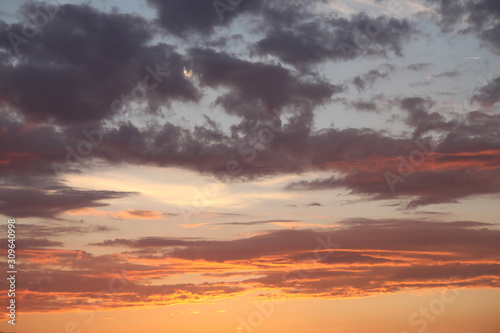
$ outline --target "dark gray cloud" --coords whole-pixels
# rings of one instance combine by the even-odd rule
[[[401,207],[412,208],[433,204],[456,203],[465,198],[489,195],[498,195],[500,191],[500,186],[494,181],[500,174],[498,169],[483,171],[465,168],[435,171],[416,171],[408,177],[402,177],[400,182],[396,182],[395,191],[392,191],[385,176],[386,172],[391,172],[395,176],[399,176],[398,165],[394,165],[379,169],[375,172],[371,172],[360,169],[353,170],[338,177],[334,176],[327,178],[322,178],[309,181],[299,181],[288,184],[285,189],[299,191],[324,190],[344,188],[350,190],[351,194],[366,196],[372,200],[398,200]],[[497,155],[492,164],[498,163],[499,159]],[[477,162],[478,158],[473,161]]]
[[[0,98],[7,106],[17,110],[29,120],[37,122],[54,121],[62,124],[92,122],[107,118],[122,111],[128,104],[126,96],[134,96],[148,104],[150,109],[155,111],[160,104],[168,104],[171,100],[196,101],[199,97],[197,90],[183,75],[184,68],[182,59],[173,46],[162,43],[155,45],[151,43],[154,36],[153,28],[147,20],[135,15],[115,13],[103,13],[85,5],[62,5],[55,16],[39,30],[35,38],[24,44],[19,45],[19,56],[8,44],[0,44],[6,58],[0,64]],[[22,36],[23,21],[7,27],[3,24],[3,29]],[[22,14],[29,17],[35,13],[37,7],[29,3],[21,7]],[[153,88],[146,90],[146,85]]]
[[[414,136],[415,138],[432,129],[441,129],[446,126],[447,123],[441,114],[431,110],[435,103],[434,101],[428,98],[416,97],[411,97],[407,98],[400,99],[400,108],[408,114],[405,120],[407,124],[414,128]]]
[[[345,159],[343,163],[334,163],[331,169],[337,171],[336,175],[318,179],[297,181],[289,184],[285,189],[302,191],[315,190],[322,190],[342,188],[350,190],[354,194],[362,195],[375,200],[402,199],[407,201],[399,204],[412,208],[430,204],[455,203],[465,198],[499,194],[500,188],[495,180],[500,174],[499,164],[500,160],[498,152],[500,145],[498,134],[500,127],[500,116],[474,112],[469,113],[464,119],[448,120],[442,116],[432,100],[420,97],[411,97],[393,101],[407,114],[404,120],[413,130],[412,140],[398,147],[407,147],[408,151],[404,153],[396,152],[392,155],[382,154],[373,150],[358,158]],[[443,140],[435,141],[425,135],[432,132],[444,135]],[[393,148],[397,147],[394,140],[389,146]],[[397,183],[396,190],[389,183]],[[374,141],[369,144],[373,148]],[[356,148],[351,151],[360,151]]]
[[[23,121],[17,120],[4,114],[0,114],[0,146],[1,158],[3,162],[0,166],[0,177],[11,181],[15,178],[18,183],[26,184],[35,176],[44,176],[46,180],[53,175],[52,162],[56,162],[60,163],[64,162],[67,154],[65,147],[67,143],[72,143],[71,139],[58,132],[55,127],[47,125],[41,125],[27,130]]]
[[[391,73],[395,70],[395,67],[389,64],[384,64],[377,69],[371,70],[363,75],[357,76],[352,80],[352,84],[356,87],[358,91],[363,91],[368,88],[372,88],[374,84],[377,80],[388,78]]]
[[[343,91],[343,87],[313,78],[299,77],[284,67],[258,62],[251,62],[242,60],[223,52],[219,52],[209,49],[191,49],[189,53],[191,57],[190,68],[199,79],[202,86],[214,88],[227,88],[230,92],[218,97],[216,103],[221,105],[228,113],[244,115],[248,108],[260,107],[261,111],[270,114],[275,111],[280,111],[284,108],[302,107],[306,105],[316,105],[324,103],[329,100],[332,95]]]
[[[348,104],[357,110],[359,111],[374,112],[378,112],[379,110],[376,103],[374,102],[368,101],[356,100]]]
[[[93,207],[101,207],[109,205],[101,201],[106,200],[122,198],[136,193],[129,192],[105,191],[75,189],[67,186],[55,186],[46,188],[24,188],[20,187],[14,188],[4,188],[0,190],[0,214],[18,218],[23,217],[38,217],[53,218],[67,211]]]
[[[384,162],[410,155],[415,148],[413,141],[434,131],[445,137],[435,152],[455,155],[432,160],[446,163],[463,158],[461,152],[474,152],[472,159],[478,163],[493,163],[497,157],[484,157],[482,151],[500,147],[493,134],[498,132],[498,116],[471,112],[467,124],[446,120],[434,102],[426,97],[399,98],[387,103],[403,110],[402,120],[411,128],[411,136],[394,137],[389,133],[362,128],[338,129],[331,127],[315,130],[315,108],[332,101],[332,96],[344,92],[344,86],[328,82],[320,74],[301,68],[327,60],[352,59],[346,53],[329,47],[353,42],[359,31],[372,35],[362,50],[362,56],[387,55],[388,49],[401,56],[401,44],[416,32],[410,22],[386,17],[376,18],[381,28],[377,33],[365,28],[376,21],[361,12],[347,19],[333,16],[328,19],[312,11],[312,7],[304,2],[272,4],[265,3],[260,13],[257,8],[261,3],[246,5],[243,1],[222,23],[210,2],[149,1],[158,9],[159,21],[153,22],[136,15],[101,12],[88,6],[61,5],[57,14],[30,42],[19,46],[19,56],[14,53],[8,40],[3,39],[0,44],[4,56],[0,62],[0,99],[8,113],[0,113],[0,180],[3,187],[0,210],[9,214],[17,213],[32,216],[53,217],[72,209],[103,206],[106,200],[130,195],[124,192],[105,192],[69,188],[57,178],[52,166],[54,162],[67,165],[65,172],[79,172],[99,161],[112,165],[131,164],[185,168],[222,177],[227,176],[227,163],[235,159],[243,172],[232,180],[246,180],[275,174],[300,173],[312,170],[329,170],[342,174],[317,185],[322,188],[344,187],[379,198],[414,197],[419,202],[432,202],[430,194],[440,174],[455,193],[437,188],[436,202],[454,201],[471,195],[496,194],[496,186],[488,183],[497,173],[490,168],[481,174],[473,172],[470,181],[477,180],[476,186],[464,181],[469,190],[452,183],[454,178],[462,175],[463,170],[448,168],[445,174],[429,170],[415,177],[415,188],[388,195],[383,172],[394,165],[389,163],[382,168],[366,168],[375,157]],[[123,109],[109,107],[117,98],[131,92],[144,75],[152,75],[149,69],[167,74],[144,101],[153,111],[174,101],[199,102],[202,89],[209,87],[221,93],[214,102],[239,119],[227,130],[206,115],[205,124],[189,128],[166,121],[157,121],[141,126],[131,120],[104,126],[102,120],[110,120],[128,106],[126,101],[121,102]],[[262,55],[272,54],[296,68],[269,61],[244,59],[227,51],[192,46],[205,44],[201,42],[187,45],[181,49],[164,43],[156,43],[158,22],[173,35],[182,36],[196,32],[210,34],[217,26],[227,24],[237,16],[251,14],[265,25],[254,31],[265,35],[255,46],[255,51]],[[93,147],[91,156],[76,163],[68,163],[68,148],[75,149],[83,138],[81,132],[91,125],[102,132],[102,143]],[[389,78],[395,67],[387,64],[355,77],[353,83],[360,90],[368,89],[380,80]],[[365,100],[344,100],[348,106],[361,111],[381,111],[381,102],[376,97]],[[480,89],[483,106],[498,103],[498,78]],[[478,17],[490,17],[486,9],[494,13],[496,7],[483,1],[470,16],[470,25],[486,27]],[[22,22],[8,24],[1,22],[0,31],[22,34]],[[23,213],[20,208],[22,195],[42,203]],[[428,62],[408,65],[407,70],[420,71],[429,68]],[[29,18],[35,10],[31,3],[22,7],[21,16]],[[449,70],[434,77],[456,77],[458,72]],[[454,11],[469,8],[460,2],[456,5],[448,4]],[[210,6],[210,12],[193,13],[203,6]],[[263,143],[260,130],[267,130],[268,140]],[[184,75],[184,70],[192,70],[193,78]],[[410,188],[413,183],[409,180],[403,186]]]
[[[313,203],[305,204],[300,206],[306,207],[323,207],[324,205],[320,203],[314,202]],[[288,204],[284,206],[291,207],[295,207],[293,208],[299,207],[299,205],[295,204]],[[299,221],[290,221],[293,222],[301,222]]]
[[[461,33],[475,33],[484,45],[488,46],[495,53],[500,54],[500,23],[497,22],[500,17],[500,3],[495,0],[479,0],[475,1],[459,0],[455,1],[445,0],[427,0],[428,3],[434,4],[440,15],[439,19],[439,23],[443,31],[450,32],[463,22],[467,24],[466,28],[459,31]]]
[[[265,55],[270,54],[289,64],[302,68],[328,60],[346,60],[363,56],[387,56],[389,50],[398,56],[402,56],[402,46],[416,31],[409,21],[383,16],[372,18],[363,13],[356,14],[349,19],[341,18],[335,13],[321,15],[307,11],[305,7],[301,7],[294,4],[287,5],[283,8],[268,8],[265,14],[271,27],[267,32],[265,37],[255,44],[254,50],[260,54]]]
[[[315,202],[313,203],[308,204],[305,206],[310,207],[316,207],[314,206],[319,207],[324,206],[324,205],[320,203]]]
[[[126,124],[104,133],[103,143],[94,149],[93,156],[112,163],[127,163],[163,166],[180,166],[195,170],[216,174],[227,174],[226,166],[228,161],[237,160],[243,171],[238,177],[249,179],[267,175],[305,171],[316,168],[323,163],[340,162],[356,158],[361,159],[376,153],[385,156],[399,153],[408,155],[411,142],[407,140],[393,139],[366,129],[357,129],[339,130],[331,128],[316,132],[311,130],[312,122],[311,113],[304,113],[291,118],[289,122],[276,127],[268,123],[254,120],[245,120],[233,127],[231,135],[225,135],[218,141],[210,141],[203,132],[193,132],[169,123],[148,129],[139,129],[132,124]],[[261,130],[273,128],[272,142],[265,141],[265,145],[258,140],[253,143],[246,141]],[[258,148],[263,145],[266,149]]]
[[[188,129],[168,123],[141,128],[129,123],[123,124],[117,128],[102,129],[103,138],[102,143],[94,148],[91,161],[99,159],[111,164],[127,163],[165,167],[174,166],[209,173],[234,180],[252,179],[268,175],[305,172],[309,170],[329,170],[342,172],[344,176],[334,178],[320,184],[292,186],[303,189],[344,187],[353,189],[355,193],[366,194],[380,199],[409,198],[414,197],[422,199],[419,203],[431,203],[434,197],[440,202],[453,202],[470,195],[493,194],[497,191],[491,177],[497,177],[492,168],[495,158],[489,162],[482,158],[482,151],[500,149],[500,144],[495,134],[500,130],[499,116],[471,113],[465,123],[443,119],[432,100],[420,97],[411,97],[393,101],[394,105],[401,108],[405,115],[404,120],[414,130],[411,138],[396,138],[368,129],[350,129],[340,130],[333,128],[316,131],[312,129],[312,113],[300,112],[277,126],[258,118],[248,117],[232,127],[230,133],[224,133],[215,122],[202,128]],[[22,123],[4,120],[9,130],[5,136],[5,146],[0,145],[5,156],[9,156],[0,169],[4,176],[4,184],[17,185],[20,194],[37,187],[43,189],[33,194],[49,200],[46,189],[56,187],[61,195],[70,189],[52,180],[14,176],[18,173],[44,170],[47,175],[50,171],[50,161],[54,159],[64,161],[66,152],[64,138],[75,137],[68,128],[66,136],[53,136],[54,130],[49,126],[39,126],[30,131],[21,131]],[[490,169],[480,172],[474,168],[468,181],[460,183],[457,177],[462,177],[462,170],[449,167],[445,170],[428,171],[419,175],[415,174],[402,184],[396,193],[391,192],[383,175],[385,171],[397,170],[400,156],[408,157],[417,147],[413,141],[425,135],[430,131],[438,131],[444,135],[444,139],[437,143],[436,153],[453,154],[458,158],[461,152],[472,152],[469,163],[476,161],[471,167],[478,167],[482,163],[487,163]],[[73,209],[84,206],[95,207],[111,197],[101,197],[98,192],[95,200],[91,199],[93,193],[72,196],[81,199],[81,203],[68,203],[63,209]],[[263,128],[272,128],[272,140],[261,143],[250,139]],[[228,177],[227,162],[236,159],[242,172],[234,177]],[[21,153],[32,153],[36,158],[15,158]],[[381,164],[373,166],[373,156],[380,158]],[[432,157],[425,163],[446,162]],[[435,180],[440,177],[450,191]],[[47,216],[47,212],[42,209],[42,216]],[[86,165],[75,164],[77,169]],[[76,141],[68,144],[76,145]]]
[[[107,240],[97,243],[92,243],[89,245],[100,246],[121,246],[133,248],[144,248],[167,247],[180,246],[184,245],[189,244],[190,239],[171,238],[151,237],[139,238],[141,239],[131,240],[123,239]]]
[[[104,233],[119,230],[116,228],[104,225],[96,225],[92,224],[88,225],[81,222],[75,226],[74,222],[70,225],[48,222],[47,222],[43,224],[26,224],[24,223],[16,225],[16,229],[22,237],[33,238],[44,237],[44,238],[64,236],[67,235],[80,235],[92,233]]]
[[[427,63],[416,63],[414,64],[409,65],[406,67],[408,70],[415,71],[420,71],[428,68],[433,64]]]
[[[431,76],[434,78],[454,78],[459,76],[462,74],[458,71],[447,71],[449,72],[444,72],[439,74],[433,75]]]
[[[16,239],[15,246],[16,244],[16,249],[21,250],[33,249],[49,247],[59,247],[63,246],[63,243],[58,241],[53,241],[46,238],[27,238],[23,236],[23,237],[17,240]],[[0,239],[0,241],[4,244],[8,244],[8,240],[9,239],[5,238],[4,239]]]
[[[275,254],[286,253],[290,251],[308,250],[313,250],[317,245],[317,240],[318,234],[310,230],[306,230],[298,232],[295,230],[282,230],[270,232],[264,235],[256,236],[246,239],[240,239],[229,241],[190,240],[171,238],[143,238],[136,240],[109,240],[94,245],[107,246],[126,246],[132,248],[163,248],[174,247],[168,251],[168,256],[185,259],[194,260],[202,259],[209,261],[216,261],[221,262],[231,260],[240,260],[260,257]]]
[[[485,85],[476,89],[471,99],[471,103],[479,103],[483,107],[489,109],[493,108],[500,100],[500,77],[497,77],[489,82]]]
[[[264,234],[242,239],[209,241],[205,240],[190,240],[182,238],[166,238],[154,237],[131,240],[118,239],[114,240],[107,240],[97,245],[104,246],[124,246],[132,248],[165,248],[170,257],[194,260],[221,261],[254,259],[265,256],[272,256],[279,253],[295,253],[303,251],[312,251],[319,245],[318,240],[322,240],[326,245],[323,249],[332,249],[353,250],[360,249],[406,251],[438,251],[445,248],[455,248],[456,245],[461,244],[460,250],[469,253],[470,257],[480,258],[484,254],[495,256],[500,256],[500,246],[497,241],[500,236],[500,231],[492,229],[493,224],[471,221],[437,222],[425,222],[420,220],[402,219],[384,219],[380,220],[360,219],[352,219],[338,222],[341,227],[328,231],[320,230],[281,230],[269,231]],[[479,243],[473,240],[477,237],[481,238],[484,242]],[[441,239],[444,243],[436,242],[432,239]],[[431,240],[428,235],[433,235]]]
[[[255,221],[235,222],[229,222],[217,223],[217,225],[258,225],[269,224],[277,222],[282,223],[288,223],[301,222],[298,220],[290,220],[277,219],[273,220]]]
[[[90,158],[81,160],[81,164],[76,163],[74,157],[68,159],[72,163],[67,163],[69,154],[67,148],[77,149],[77,143],[86,137],[75,135],[63,134],[54,127],[49,125],[41,125],[28,128],[22,122],[0,114],[0,183],[2,187],[0,191],[0,213],[15,217],[27,217],[31,216],[53,218],[69,210],[91,207],[105,206],[102,200],[119,198],[133,194],[124,192],[104,191],[97,191],[71,188],[59,179],[53,167],[53,162],[65,166],[64,172],[76,172],[85,167],[91,162]],[[75,156],[80,156],[75,152]]]
[[[148,3],[157,9],[158,21],[159,25],[171,34],[181,37],[187,37],[194,33],[205,35],[213,33],[215,28],[221,26],[226,26],[239,16],[246,13],[256,13],[260,11],[264,2],[263,0],[254,0],[250,1],[242,0],[220,1],[190,0],[147,0]]]

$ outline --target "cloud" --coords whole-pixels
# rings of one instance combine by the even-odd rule
[[[126,197],[135,194],[131,192],[105,191],[75,189],[70,187],[62,186],[57,187],[41,189],[37,188],[13,188],[15,189],[4,188],[0,190],[0,213],[4,215],[18,218],[23,217],[37,217],[54,218],[61,214],[72,210],[90,207],[100,207],[108,205],[102,202],[103,200],[116,199]]]
[[[408,70],[415,71],[421,71],[428,68],[433,64],[429,63],[416,63],[414,64],[409,65],[406,67]]]
[[[288,220],[277,219],[273,220],[255,221],[235,222],[229,222],[217,223],[217,225],[258,225],[267,224],[284,223],[282,224],[290,223],[301,222],[298,220]]]
[[[431,99],[419,97],[408,97],[400,100],[400,108],[408,114],[405,120],[408,125],[415,128],[414,137],[417,137],[429,130],[441,127],[446,122],[442,115],[437,112],[429,112],[433,107],[435,102]]]
[[[416,31],[409,21],[383,16],[371,18],[364,13],[355,14],[348,19],[338,17],[338,13],[330,13],[327,8],[323,9],[329,13],[319,14],[306,6],[286,3],[278,8],[268,7],[264,12],[270,27],[263,38],[255,44],[253,48],[258,54],[275,56],[282,61],[301,68],[327,61],[327,60],[342,61],[364,56],[375,56],[384,57],[391,51],[398,56],[402,56],[402,44],[412,36]]]
[[[356,76],[352,81],[352,83],[359,91],[363,91],[369,88],[373,87],[374,83],[378,80],[387,78],[395,69],[395,67],[389,64],[385,64],[376,69],[370,71],[360,76]]]
[[[59,247],[63,246],[63,243],[58,241],[53,241],[46,238],[27,238],[23,237],[23,238],[16,240],[15,245],[16,243],[16,249],[20,250],[31,249],[41,248],[48,247]],[[7,240],[9,239],[5,238],[4,239],[0,239],[4,244],[8,244]]]
[[[477,103],[483,107],[487,109],[492,109],[500,100],[500,77],[496,77],[498,78],[493,79],[488,82],[483,86],[478,88],[475,92],[470,101],[472,103]]]
[[[443,78],[441,77],[448,78],[452,78],[460,76],[462,74],[458,71],[447,71],[449,72],[444,72],[439,74],[433,75],[428,76],[428,78],[432,79]]]
[[[112,163],[136,163],[161,166],[182,166],[194,170],[226,175],[226,163],[232,159],[237,159],[244,171],[242,178],[250,179],[265,175],[304,171],[329,162],[342,161],[349,156],[360,158],[367,153],[391,154],[396,151],[405,152],[409,143],[382,136],[373,131],[361,129],[338,130],[332,128],[312,133],[312,123],[311,112],[293,116],[289,122],[277,127],[266,122],[250,119],[232,127],[231,135],[225,135],[215,142],[208,139],[203,132],[192,132],[179,126],[168,123],[162,126],[142,130],[129,123],[104,133],[103,143],[96,148],[92,155]],[[264,150],[258,148],[257,144],[252,145],[248,140],[261,130],[273,128],[273,139]],[[249,159],[252,148],[254,146],[255,158]]]
[[[323,204],[315,202],[307,204],[305,204],[300,206],[308,207],[320,207],[324,206]],[[288,204],[285,206],[290,207],[295,207],[293,208],[299,207],[299,205],[295,204]],[[294,220],[290,222],[300,222],[298,221],[294,221]]]
[[[425,238],[426,234],[432,230],[433,234],[448,234],[451,239],[447,240],[448,245],[460,241],[470,233],[481,234],[491,233],[485,229],[478,230],[470,229],[491,226],[486,223],[470,221],[442,222],[424,222],[417,220],[383,220],[353,219],[340,222],[342,228],[329,231],[295,230],[286,230],[270,231],[256,236],[236,240],[220,241],[195,240],[171,238],[149,237],[136,240],[121,240],[107,241],[98,245],[104,246],[119,245],[134,248],[171,248],[167,253],[171,257],[180,259],[218,261],[243,260],[265,256],[270,256],[280,253],[290,253],[312,249],[317,245],[317,237],[330,235],[332,240],[341,244],[341,249],[358,249],[399,250],[434,250],[447,246]],[[485,246],[469,239],[464,246],[471,246],[480,251],[487,251]],[[495,243],[492,255],[500,255],[500,247]],[[499,231],[491,231],[493,235],[499,236]],[[369,238],[373,231],[374,238],[370,242]],[[494,243],[494,238],[490,238],[487,243]],[[391,237],[391,242],[383,242]],[[416,238],[411,240],[412,232]],[[433,239],[442,239],[437,236]],[[453,235],[460,237],[454,239]],[[384,233],[388,234],[381,238]]]
[[[28,224],[24,223],[16,225],[16,230],[25,237],[33,238],[42,237],[46,238],[49,237],[58,237],[68,235],[79,235],[93,233],[103,233],[107,232],[116,231],[116,228],[103,225],[92,225],[94,224],[86,225],[62,225],[59,223],[54,222],[50,222],[50,224],[47,223],[43,224]]]
[[[393,98],[386,97],[384,94],[377,94],[370,97],[366,99],[360,98],[355,98],[345,99],[341,101],[346,107],[355,109],[355,110],[363,112],[369,112],[380,113],[384,112],[389,111],[397,104]],[[362,82],[363,87],[365,87],[367,83]],[[374,77],[374,81],[376,81],[378,77]],[[388,75],[384,75],[384,77],[388,77]]]
[[[247,13],[253,13],[257,12],[262,8],[263,0],[229,2],[221,1],[222,5],[217,6],[217,1],[189,0],[168,0],[164,1],[160,0],[147,0],[148,4],[152,5],[157,11],[159,25],[171,34],[181,37],[187,37],[194,33],[202,35],[208,35],[213,33],[215,28],[221,26],[226,26],[240,15]]]
[[[372,112],[377,112],[378,110],[377,104],[373,102],[370,102],[358,100],[350,103],[350,105],[359,111]]]
[[[497,197],[500,193],[500,144],[498,140],[500,115],[485,113],[499,102],[498,77],[480,86],[472,99],[482,107],[453,120],[432,97],[375,95],[362,100],[346,96],[347,86],[326,78],[350,74],[334,65],[355,60],[366,62],[403,56],[406,42],[420,33],[410,20],[358,13],[346,18],[325,8],[325,1],[244,1],[220,18],[212,1],[147,0],[158,15],[154,20],[113,11],[103,12],[86,5],[61,5],[57,15],[15,53],[7,37],[0,39],[0,214],[18,218],[35,217],[55,221],[19,226],[19,256],[23,258],[23,277],[20,281],[20,308],[27,312],[53,312],[95,308],[96,303],[104,309],[205,302],[241,294],[258,287],[290,297],[350,297],[395,292],[405,288],[424,289],[447,286],[452,280],[464,287],[499,288],[500,256],[498,225],[472,221],[435,222],[436,214],[427,213],[427,222],[417,219],[355,219],[340,221],[322,218],[325,224],[282,218],[253,220],[241,214],[207,211],[195,215],[212,222],[179,225],[184,228],[219,225],[271,229],[232,239],[151,236],[138,238],[103,234],[116,229],[104,225],[64,224],[60,216],[98,215],[94,209],[138,193],[74,188],[62,180],[65,175],[128,164],[191,170],[226,181],[246,181],[276,175],[294,175],[296,181],[285,186],[288,191],[344,189],[364,200],[389,200],[396,209],[455,202],[480,196]],[[476,36],[498,53],[498,4],[481,0],[472,3],[439,1],[441,26]],[[398,135],[387,130],[327,126],[318,111],[335,112],[335,101],[358,111],[375,112],[394,108],[400,113],[387,120],[394,122]],[[371,90],[381,80],[391,79],[397,68],[387,64],[351,74],[358,92]],[[93,128],[103,137],[87,157],[68,164],[68,149],[77,149],[85,137],[81,130]],[[0,22],[0,36],[13,32],[22,36],[22,25],[36,13],[36,1],[21,6],[19,23]],[[433,68],[430,78],[457,78],[460,71],[434,68],[431,63],[414,63],[401,68],[410,76]],[[115,218],[160,220],[177,214],[131,208],[117,212]],[[92,233],[92,248],[101,255],[62,247],[71,238]],[[312,211],[324,205],[307,196],[290,206]],[[408,172],[392,192],[385,175],[389,172],[398,175]],[[234,177],[228,175],[229,161],[236,161],[242,172]],[[424,161],[404,170],[400,163],[416,158],[421,154]],[[220,106],[229,116],[218,123],[212,109]],[[52,167],[54,162],[67,165],[67,169],[57,176]],[[203,124],[184,111],[190,102]],[[432,152],[416,143],[434,138]],[[156,86],[139,97],[144,82]],[[176,117],[165,117],[163,110],[175,107]],[[234,34],[226,28],[237,27]],[[146,112],[152,119],[141,118]]]
[[[120,219],[126,219],[128,218],[133,219],[154,220],[163,219],[169,217],[176,216],[179,214],[168,213],[164,213],[155,211],[145,210],[129,210],[125,211],[122,211],[115,214],[114,215],[115,218]]]
[[[281,66],[273,65],[260,62],[251,62],[239,59],[223,52],[219,52],[209,49],[194,48],[189,51],[191,59],[189,68],[200,81],[202,86],[214,88],[227,88],[229,92],[217,98],[216,103],[222,106],[228,113],[244,116],[248,109],[256,107],[262,111],[271,114],[275,111],[280,111],[286,107],[291,108],[322,104],[329,100],[331,96],[344,90],[342,86],[335,85],[316,79],[309,79],[295,75],[289,70]]]
[[[482,152],[467,154],[447,154],[435,153],[429,156],[427,162],[423,161],[422,165],[414,167],[407,161],[406,167],[402,168],[404,158],[400,159],[396,158],[385,159],[375,158],[371,161],[360,162],[352,165],[339,176],[297,181],[288,184],[284,189],[296,191],[322,190],[342,188],[350,190],[352,194],[362,195],[372,200],[404,199],[408,200],[405,206],[411,208],[425,205],[447,203],[455,203],[464,198],[485,195],[499,195],[500,187],[494,180],[500,175],[500,170],[497,166],[500,161],[500,154],[498,150],[493,152]],[[395,183],[393,192],[390,184],[391,182]],[[405,173],[406,177],[401,177],[400,171]],[[401,178],[396,181],[390,177]]]
[[[57,131],[53,126],[45,125],[38,126],[28,129],[24,122],[15,119],[4,114],[0,114],[0,149],[1,153],[0,162],[0,176],[9,179],[9,182],[13,182],[26,184],[34,180],[35,176],[43,176],[43,182],[52,181],[55,175],[52,166],[52,162],[64,163],[68,153],[65,148],[66,143],[72,143],[68,138]]]
[[[7,106],[19,112],[29,120],[36,122],[56,121],[60,124],[80,124],[96,122],[124,111],[130,100],[146,103],[152,112],[156,112],[161,104],[165,105],[174,100],[183,101],[196,101],[199,97],[197,90],[183,75],[184,65],[182,59],[173,46],[165,44],[151,44],[154,36],[153,28],[147,20],[136,15],[100,12],[86,5],[60,5],[56,15],[38,31],[37,36],[25,45],[21,43],[18,57],[9,45],[0,45],[7,60],[0,62],[0,99]],[[29,17],[37,12],[38,8],[34,2],[21,6],[21,15]],[[22,37],[22,22],[13,24],[4,28]],[[156,87],[147,91],[144,87],[145,82],[150,87]]]
[[[89,245],[98,246],[125,246],[133,248],[140,248],[161,247],[178,246],[187,244],[189,241],[189,239],[170,238],[152,237],[146,237],[136,240],[119,239],[111,240],[106,240],[102,242],[98,243],[92,243]]]
[[[131,123],[124,123],[115,128],[101,128],[103,139],[101,144],[93,147],[92,158],[84,159],[81,164],[68,163],[69,171],[87,167],[100,160],[111,165],[124,163],[165,167],[181,167],[227,178],[227,162],[235,159],[243,171],[237,178],[247,180],[275,174],[286,174],[316,170],[341,172],[331,179],[317,184],[322,188],[347,187],[357,193],[382,198],[395,199],[400,195],[406,198],[415,195],[422,198],[434,191],[441,202],[452,202],[470,195],[495,194],[495,185],[488,180],[496,173],[492,168],[482,171],[477,168],[484,163],[480,159],[484,152],[500,150],[498,142],[494,139],[500,124],[499,116],[473,112],[461,120],[446,119],[435,101],[426,97],[413,97],[387,100],[380,96],[367,101],[399,108],[404,111],[402,119],[413,131],[410,137],[394,137],[389,134],[361,128],[339,129],[332,127],[319,130],[313,130],[314,118],[312,111],[299,110],[284,122],[277,120],[274,124],[265,118],[259,118],[259,112],[246,112],[246,117],[231,127],[229,133],[222,131],[220,126],[208,117],[207,126],[190,129],[169,123],[155,124],[140,128]],[[5,185],[3,200],[19,208],[15,210],[6,210],[8,206],[4,203],[2,210],[7,213],[22,213],[22,197],[14,203],[12,194],[26,193],[52,202],[49,208],[40,208],[40,213],[29,212],[38,216],[55,216],[45,211],[54,210],[59,214],[67,210],[101,206],[103,200],[125,196],[124,193],[104,197],[96,191],[97,200],[86,199],[92,195],[66,196],[62,194],[81,190],[68,188],[51,174],[51,161],[65,162],[67,153],[66,146],[77,147],[78,129],[70,126],[60,136],[50,125],[40,125],[24,131],[22,122],[0,117],[0,127],[7,129],[0,132],[0,148],[4,157],[0,170]],[[397,172],[400,161],[399,156],[408,158],[417,147],[415,140],[425,140],[430,133],[440,133],[439,141],[435,142],[435,155],[430,155],[422,167],[404,182],[397,193],[391,193],[383,174],[387,171]],[[448,163],[436,171],[430,168],[445,154],[459,155],[466,152],[473,154],[468,157],[479,161],[469,167],[470,181],[479,181],[469,191],[463,186],[472,186],[472,182],[459,184],[458,178],[466,171]],[[256,136],[264,128],[272,133],[272,140],[263,145]],[[57,208],[59,203],[51,200],[58,198],[81,198],[80,204],[76,202]],[[436,185],[435,180],[441,176],[448,180],[447,185],[460,191],[454,193]],[[316,183],[288,187],[309,189],[316,188]],[[413,183],[413,179],[432,183]]]
[[[454,1],[440,0],[427,0],[428,3],[434,4],[439,14],[439,23],[443,31],[450,32],[457,27],[460,29],[458,33],[475,33],[479,39],[495,53],[500,54],[500,23],[497,22],[500,17],[500,6],[498,2],[490,0],[467,1],[463,0]]]
[[[68,211],[85,208],[106,206],[103,200],[120,198],[135,194],[129,192],[99,191],[71,188],[58,178],[52,163],[58,163],[65,166],[65,172],[78,172],[92,162],[91,158],[84,159],[80,156],[80,164],[75,162],[74,157],[69,158],[68,148],[77,149],[78,143],[86,136],[70,133],[76,129],[70,129],[62,133],[53,126],[41,124],[29,128],[24,122],[17,120],[13,117],[0,114],[0,182],[2,186],[0,193],[0,214],[16,217],[38,217],[53,218]]]
[[[114,309],[144,304],[163,305],[190,303],[224,297],[231,297],[251,288],[264,288],[287,297],[312,297],[333,298],[390,293],[409,288],[417,290],[448,286],[451,280],[462,288],[475,287],[499,288],[498,280],[491,277],[500,275],[500,231],[496,230],[496,225],[474,221],[424,221],[416,219],[351,219],[338,222],[336,228],[317,230],[277,230],[247,238],[220,240],[154,237],[106,240],[97,245],[129,248],[125,252],[96,256],[84,251],[42,249],[22,250],[25,260],[23,306],[26,312],[41,311],[70,310],[75,307],[92,309],[97,301],[101,309]],[[197,274],[203,283],[166,283],[170,277],[185,273]],[[245,277],[237,282],[219,283],[220,279],[234,276]]]

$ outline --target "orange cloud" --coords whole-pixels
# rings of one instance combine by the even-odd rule
[[[114,218],[121,219],[134,219],[153,220],[157,220],[162,219],[170,215],[165,213],[155,211],[145,210],[128,210],[126,211],[122,211],[117,213],[113,215]]]
[[[91,308],[97,304],[103,309],[110,309],[204,302],[245,293],[257,289],[291,298],[306,298],[315,297],[330,298],[364,296],[380,293],[393,293],[401,290],[438,288],[449,285],[451,279],[463,287],[477,287],[500,288],[500,254],[499,250],[500,232],[487,223],[459,221],[455,222],[424,222],[417,220],[367,220],[356,219],[338,222],[338,228],[309,230],[300,229],[267,231],[249,237],[230,240],[214,240],[155,237],[110,240],[92,245],[104,247],[118,246],[129,248],[125,251],[96,256],[84,251],[44,249],[23,250],[18,254],[27,259],[23,272],[25,281],[29,281],[20,297],[25,312],[70,310],[74,307]]]
[[[181,224],[179,225],[183,228],[189,229],[196,228],[206,225],[210,224],[208,223],[191,223],[189,224]]]

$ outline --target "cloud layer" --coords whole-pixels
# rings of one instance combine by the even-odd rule
[[[215,240],[154,237],[106,240],[92,245],[117,248],[117,254],[96,256],[84,251],[53,250],[45,239],[30,240],[30,247],[21,253],[26,260],[22,285],[24,311],[46,311],[79,307],[93,309],[95,302],[104,307],[126,307],[144,304],[172,304],[178,302],[192,302],[237,294],[249,288],[268,289],[288,297],[341,297],[386,292],[396,292],[402,289],[440,288],[452,282],[460,286],[499,287],[500,233],[489,224],[471,221],[437,222],[414,220],[378,220],[356,219],[339,222],[338,228],[269,231],[257,236],[232,240]],[[210,281],[197,284],[167,284],[168,278],[185,273],[194,274]],[[241,277],[240,282],[216,282],[221,277]],[[153,285],[147,282],[152,280],[158,281]]]

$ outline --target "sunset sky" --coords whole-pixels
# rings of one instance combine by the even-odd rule
[[[16,219],[16,326],[8,323],[7,281],[0,295],[0,306],[4,311],[0,332],[25,333],[226,333],[500,333],[500,1],[494,0],[143,0],[32,1],[0,0],[0,230],[2,266],[7,276],[7,220]]]

